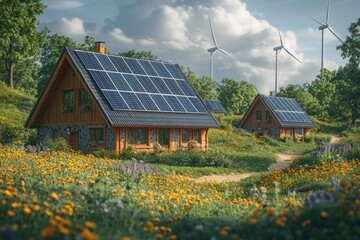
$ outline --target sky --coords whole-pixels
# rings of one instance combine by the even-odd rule
[[[312,18],[325,23],[328,0],[138,0],[44,0],[43,3],[48,6],[39,17],[40,23],[39,30],[46,26],[54,33],[68,36],[79,42],[83,41],[85,36],[88,35],[105,42],[111,53],[115,54],[133,49],[140,51],[150,51],[161,60],[189,67],[197,76],[210,75],[210,55],[206,50],[214,46],[211,34],[208,17],[210,17],[218,46],[231,54],[233,59],[219,52],[215,53],[213,58],[214,70],[214,79],[218,82],[225,78],[229,78],[254,84],[260,93],[267,94],[275,88],[275,52],[273,48],[280,45],[278,29],[281,35],[284,47],[302,62],[298,62],[283,50],[278,54],[278,87],[284,87],[289,84],[300,84],[314,81],[319,72],[321,55],[321,32],[318,24]],[[348,27],[359,18],[360,0],[332,0],[329,11],[329,25],[343,41],[349,34]],[[324,52],[324,67],[330,70],[334,70],[346,64],[348,60],[341,57],[341,51],[335,48],[342,43],[328,31],[325,31]]]

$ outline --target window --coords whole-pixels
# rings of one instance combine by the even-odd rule
[[[74,90],[64,90],[63,93],[63,104],[62,111],[65,112],[74,112],[75,108],[75,94]]]
[[[142,128],[138,128],[136,129],[128,129],[128,143],[131,144],[139,145],[142,144],[148,144],[148,129]]]
[[[261,111],[257,111],[256,114],[256,121],[257,123],[261,123],[262,121],[262,112]]]
[[[266,123],[272,123],[272,117],[269,111],[266,111]]]
[[[100,147],[104,146],[104,128],[90,128],[90,147]]]
[[[53,129],[52,132],[52,139],[55,140],[59,139],[61,136],[60,129]]]
[[[168,146],[169,144],[169,129],[158,129],[158,143],[162,146]]]
[[[296,135],[304,135],[304,129],[302,128],[297,128],[296,131]]]
[[[90,112],[91,108],[91,99],[90,97],[85,90],[86,89],[80,89],[79,92],[79,105],[80,111],[85,112]]]
[[[182,129],[182,143],[186,143],[190,140],[194,140],[198,142],[199,143],[201,143],[201,130],[199,129]]]

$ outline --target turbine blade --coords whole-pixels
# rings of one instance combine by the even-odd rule
[[[333,30],[330,26],[328,28],[331,33],[341,42],[344,43],[341,39]]]
[[[281,35],[279,29],[278,32],[280,40],[281,45],[283,48],[283,44]]]
[[[329,13],[331,0],[329,0],[327,10],[326,23],[327,24],[328,24],[329,18]]]
[[[326,25],[324,24],[312,17],[310,17],[312,20],[323,26]]]
[[[213,41],[216,47],[217,47],[217,44],[215,36],[212,25],[211,20],[209,15],[208,17],[210,25],[211,33]]]
[[[301,63],[301,61],[292,54],[284,47],[283,48],[284,50],[295,59],[299,62]]]
[[[224,54],[234,59],[235,59],[233,56],[224,50],[220,48],[216,49],[218,50]]]

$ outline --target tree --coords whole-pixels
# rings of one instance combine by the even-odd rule
[[[354,126],[356,120],[359,115],[360,102],[360,72],[359,68],[360,62],[360,17],[358,20],[350,25],[349,29],[350,36],[347,36],[345,42],[336,48],[342,50],[342,58],[349,58],[349,63],[344,68],[340,68],[336,78],[337,79],[336,83],[338,96],[343,102],[351,112],[351,121]],[[338,84],[341,82],[343,84]]]
[[[216,100],[218,97],[217,88],[219,84],[208,76],[204,75],[203,76],[199,78],[195,76],[194,72],[189,68],[188,67],[185,71],[183,67],[182,69],[183,71],[186,76],[190,82],[202,99],[209,99]]]
[[[360,109],[360,69],[358,65],[352,63],[348,63],[345,67],[340,67],[336,75],[333,80],[336,87],[336,92],[333,101],[334,102],[332,110],[334,115],[343,120],[351,119],[352,125],[355,125],[355,120],[359,117]]]
[[[318,113],[316,114],[320,119],[328,121],[331,120],[328,113],[330,109],[331,102],[334,96],[335,90],[335,86],[332,81],[332,80],[335,75],[335,73],[323,68],[320,73],[316,78],[307,88],[308,88],[308,92],[318,100],[319,104]]]
[[[37,31],[38,21],[37,16],[41,14],[45,8],[45,7],[40,0],[1,0],[0,9],[0,58],[5,67],[7,74],[7,82],[10,88],[14,88],[14,67],[20,60],[33,57],[39,49],[39,34]]]
[[[224,78],[221,83],[218,89],[219,99],[224,106],[226,110],[226,112],[234,114],[244,114],[247,110],[256,96],[258,92],[255,85],[249,83],[244,81],[239,82],[235,80],[227,78]]]
[[[38,76],[37,93],[40,94],[46,85],[48,80],[52,73],[54,69],[59,58],[66,47],[88,51],[95,51],[95,38],[86,35],[83,43],[78,43],[69,37],[57,34],[51,35],[50,29],[46,28],[41,31],[41,37],[42,41],[40,55],[40,61],[41,65]],[[108,52],[107,48],[105,52]]]
[[[295,99],[304,110],[307,114],[314,116],[318,116],[317,115],[319,111],[319,103],[317,99],[308,92],[304,86],[297,84],[290,84],[285,87],[285,88],[281,87],[279,93],[276,95],[279,97],[284,97],[291,98]]]
[[[158,58],[150,51],[138,51],[134,49],[124,52],[119,52],[118,55],[125,57],[129,57],[141,59],[152,60],[157,60]]]

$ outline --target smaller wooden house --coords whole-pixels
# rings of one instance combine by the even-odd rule
[[[178,65],[163,62],[137,59],[105,54],[103,45],[100,41],[98,47],[99,52],[88,52],[66,48],[60,57],[55,69],[45,89],[36,103],[25,125],[29,128],[37,128],[38,142],[42,142],[47,138],[57,139],[61,137],[67,140],[70,146],[74,149],[89,152],[100,149],[114,150],[120,152],[129,147],[139,151],[144,150],[150,151],[160,146],[165,149],[172,150],[186,148],[191,139],[198,142],[198,147],[204,151],[208,146],[208,128],[219,128],[218,124],[207,108]]]
[[[309,117],[299,105],[296,100],[289,98],[269,96],[258,94],[247,111],[240,123],[240,127],[252,133],[255,133],[259,135],[265,135],[277,138],[289,136],[293,139],[296,140],[310,133],[310,129],[315,126]]]

